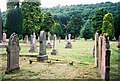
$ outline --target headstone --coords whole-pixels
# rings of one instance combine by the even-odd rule
[[[0,42],[2,42],[2,23],[1,12],[1,8],[0,10]]]
[[[26,35],[24,40],[27,46],[29,44],[28,35]]]
[[[72,48],[71,39],[71,34],[68,34],[68,40],[66,45],[65,48]]]
[[[6,33],[3,33],[3,37],[2,42],[5,43],[6,43]]]
[[[67,41],[67,34],[65,37],[65,41]]]
[[[100,71],[101,67],[101,61],[102,57],[101,59],[102,55],[102,36],[99,36],[98,47],[98,67]]]
[[[48,41],[46,47],[48,48],[52,48],[52,46],[50,40],[50,32],[48,32]]]
[[[53,42],[53,48],[51,54],[52,55],[57,55],[58,53],[56,49],[56,35],[54,35]]]
[[[32,44],[33,40],[33,35],[31,33],[30,38],[30,44]]]
[[[7,52],[7,66],[6,73],[9,73],[14,70],[19,69],[20,69],[19,64],[19,54],[20,48],[19,43],[19,39],[17,34],[13,33],[10,37],[8,45],[6,50]]]
[[[102,41],[102,51],[101,64],[101,71],[100,69],[101,75],[101,79],[103,79],[105,81],[109,81],[110,77],[110,71],[109,73],[110,69],[110,46],[109,41],[107,37],[108,36],[103,36]]]
[[[98,67],[98,33],[96,33],[95,36],[95,67]]]
[[[39,40],[40,44],[39,55],[38,54],[37,61],[41,61],[42,62],[48,60],[48,56],[46,54],[46,32],[42,31],[40,33],[40,38],[39,36],[40,40],[40,42]]]
[[[37,52],[36,41],[36,37],[35,33],[33,33],[33,37],[30,37],[33,39],[31,39],[32,41],[31,44],[32,42],[29,52]]]
[[[59,37],[59,44],[61,40],[61,37]]]

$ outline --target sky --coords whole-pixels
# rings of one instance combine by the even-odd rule
[[[109,1],[114,3],[115,2],[119,2],[120,0],[41,0],[41,7],[51,8],[52,7],[59,5],[63,6],[67,5],[71,5],[84,4],[93,4],[102,2],[106,2]],[[5,12],[7,8],[6,7],[6,1],[8,0],[0,0],[0,8],[3,13],[4,10]],[[19,0],[22,1],[24,0]]]

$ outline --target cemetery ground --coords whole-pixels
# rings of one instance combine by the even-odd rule
[[[66,49],[65,46],[66,42],[65,40],[61,40],[60,44],[58,40],[57,39],[56,48],[58,52],[58,55],[51,55],[51,53],[52,49],[48,48],[47,49],[46,53],[47,52],[49,63],[45,62],[44,63],[40,62],[34,62],[38,59],[35,57],[26,57],[24,56],[19,58],[20,64],[20,70],[16,71],[14,71],[10,74],[5,74],[6,66],[7,59],[6,54],[5,48],[0,49],[4,55],[0,56],[0,59],[2,59],[2,63],[0,66],[0,72],[2,75],[1,77],[4,79],[100,79],[100,74],[98,68],[95,68],[94,65],[93,51],[94,41],[92,40],[85,41],[83,40],[76,40],[74,43],[71,39],[72,47],[71,49]],[[118,59],[120,56],[120,54],[118,57],[117,41],[110,41],[111,50],[110,63],[110,77],[111,79],[115,79],[119,77],[117,76],[120,76],[120,72],[119,74],[120,69],[118,67],[118,63],[120,63],[120,59]],[[30,47],[28,44],[26,47],[25,43],[22,42],[24,41],[20,41],[20,45],[21,49],[20,51],[20,55],[38,55],[39,53],[40,52],[32,53],[28,52],[30,48]],[[29,62],[29,60],[33,60],[34,61],[31,65]],[[68,63],[72,61],[74,61],[73,65],[71,65]],[[37,45],[39,51],[39,44],[37,41]]]

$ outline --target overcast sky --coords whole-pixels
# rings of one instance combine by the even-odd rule
[[[58,4],[64,6],[65,5],[69,5],[82,4],[92,4],[93,2],[93,4],[97,3],[110,1],[111,2],[119,2],[120,0],[41,0],[41,4],[43,4],[40,6],[44,7],[48,7],[48,8],[58,5]],[[0,3],[0,7],[2,12],[5,11],[6,11],[6,1],[8,0],[1,0]],[[24,0],[20,0],[22,1]]]

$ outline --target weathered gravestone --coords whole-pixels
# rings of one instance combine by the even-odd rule
[[[43,31],[40,32],[40,38],[39,36],[40,40],[40,42],[39,40],[40,44],[39,55],[38,54],[37,61],[43,61],[41,62],[48,60],[48,56],[46,54],[46,33]]]
[[[109,81],[110,77],[110,71],[109,73],[110,69],[110,46],[109,41],[106,35],[105,34],[102,38],[102,48],[101,61],[101,67],[100,65],[101,69],[100,67],[101,79],[103,79],[105,81]]]
[[[28,35],[26,35],[24,39],[24,40],[27,46],[29,44]]]
[[[58,53],[56,49],[56,35],[54,35],[53,42],[53,48],[51,54],[52,55],[57,55]]]
[[[98,36],[99,36],[97,32],[95,35],[95,65],[93,66],[98,67]]]
[[[1,12],[1,8],[0,10],[0,43],[2,40],[2,23]]]
[[[14,70],[20,69],[19,64],[19,54],[20,48],[19,43],[19,39],[17,34],[13,33],[10,37],[8,45],[6,50],[7,52],[7,68],[5,73],[9,73]]]
[[[52,46],[50,40],[50,35],[51,37],[50,32],[48,32],[48,41],[46,47],[48,48],[52,48]]]
[[[67,34],[65,37],[65,41],[67,41]]]
[[[31,38],[31,46],[29,52],[37,52],[36,41],[36,36],[34,32]]]
[[[5,43],[6,43],[6,33],[3,33],[3,37],[2,42]]]
[[[71,48],[72,47],[71,40],[71,34],[68,34],[68,40],[66,45],[65,48]]]
[[[119,35],[118,42],[118,48],[120,51],[120,37]]]

